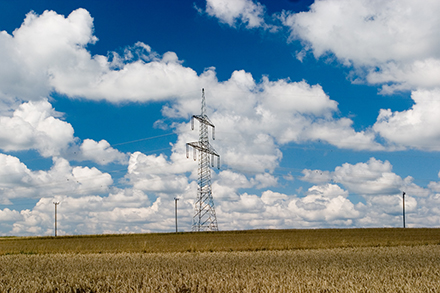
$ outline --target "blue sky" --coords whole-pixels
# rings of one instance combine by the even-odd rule
[[[58,235],[113,233],[174,232],[174,198],[179,197],[179,230],[190,231],[197,186],[197,162],[185,157],[185,143],[198,139],[197,129],[191,132],[190,117],[200,112],[201,89],[205,88],[209,117],[216,126],[216,140],[211,143],[221,156],[221,170],[213,170],[212,188],[220,230],[269,228],[380,227],[402,227],[402,192],[406,192],[407,227],[437,227],[440,223],[440,155],[440,96],[439,3],[429,0],[423,7],[412,0],[399,1],[333,0],[309,1],[202,0],[190,1],[4,1],[0,3],[0,190],[0,235],[53,235],[54,201],[58,201]]]

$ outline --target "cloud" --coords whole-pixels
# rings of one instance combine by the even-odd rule
[[[376,195],[393,195],[400,192],[404,187],[413,184],[411,183],[412,177],[404,180],[399,176],[392,172],[392,164],[388,161],[384,162],[371,157],[366,163],[360,163],[354,164],[345,163],[341,166],[337,166],[333,172],[318,170],[312,170],[306,169],[301,172],[305,175],[300,179],[308,182],[317,183],[333,182],[341,184],[351,192],[358,194],[367,196]]]
[[[354,225],[357,218],[361,218],[361,214],[347,197],[349,192],[342,190],[339,186],[332,184],[318,186],[314,186],[309,189],[308,193],[305,197],[301,197],[274,192],[270,190],[264,191],[260,196],[253,194],[244,193],[239,195],[234,199],[216,199],[216,212],[218,216],[220,229],[226,229],[273,228],[275,229],[286,228],[317,227],[324,227],[333,226],[349,227]]]
[[[0,171],[1,179],[0,177],[2,195],[1,202],[3,204],[11,204],[9,199],[17,196],[24,193],[23,190],[31,183],[33,179],[33,175],[31,171],[17,158],[9,155],[0,154]],[[21,189],[19,188],[23,189],[17,193],[16,189]]]
[[[2,222],[6,222],[15,221],[19,219],[20,219],[19,214],[17,211],[11,211],[10,209],[6,208],[4,210],[0,210],[0,219]]]
[[[216,126],[216,140],[211,144],[221,154],[222,168],[218,174],[213,173],[213,192],[220,229],[378,226],[399,224],[401,190],[407,191],[409,216],[414,217],[414,226],[423,223],[422,216],[426,212],[429,224],[435,225],[438,182],[431,182],[427,189],[418,186],[408,177],[403,179],[393,172],[390,162],[371,159],[367,163],[343,164],[333,171],[303,170],[303,180],[313,183],[304,196],[279,193],[267,189],[278,185],[275,171],[283,157],[280,147],[286,144],[316,141],[325,142],[340,148],[359,150],[382,150],[386,148],[375,141],[379,133],[393,149],[404,146],[425,149],[427,145],[435,143],[436,129],[424,127],[437,121],[430,111],[438,106],[423,99],[432,95],[434,101],[438,94],[435,90],[419,90],[412,95],[416,103],[409,111],[397,112],[383,111],[374,127],[356,133],[349,118],[339,118],[338,103],[325,94],[321,86],[287,79],[271,80],[267,75],[258,80],[244,70],[234,71],[228,80],[218,81],[213,67],[199,74],[187,66],[172,51],[161,55],[144,43],[137,43],[120,54],[110,51],[109,56],[91,55],[87,47],[98,40],[93,34],[93,20],[86,10],[78,9],[67,17],[48,11],[39,16],[34,13],[28,14],[22,26],[11,35],[1,32],[0,47],[4,48],[5,67],[0,70],[0,96],[4,103],[1,108],[0,148],[6,151],[35,149],[44,156],[53,158],[53,166],[47,171],[32,171],[15,157],[0,153],[2,204],[10,204],[16,197],[40,199],[34,208],[17,211],[6,208],[0,211],[3,232],[19,235],[50,235],[53,231],[53,200],[60,200],[60,233],[112,233],[166,231],[174,229],[174,197],[179,197],[179,214],[188,231],[197,189],[197,162],[185,156],[185,142],[198,140],[198,123],[192,132],[188,118],[200,110],[200,88],[205,87],[209,117]],[[80,162],[86,160],[102,165],[113,162],[122,164],[127,163],[127,155],[112,148],[106,140],[96,141],[87,138],[81,142],[73,136],[73,126],[63,121],[47,100],[51,92],[57,92],[72,98],[109,101],[113,103],[127,102],[170,101],[161,111],[167,120],[179,121],[169,125],[178,136],[170,155],[148,155],[136,152],[129,155],[127,173],[118,184],[125,189],[115,189],[111,175],[91,166],[72,166],[66,158]],[[380,82],[386,68],[395,62],[369,52],[360,52],[356,56],[332,53],[344,63],[367,71],[367,78],[377,78],[370,83]],[[232,19],[232,25],[240,23],[264,27],[264,14],[257,14],[258,10],[245,10],[257,17],[253,21],[242,14]],[[418,143],[405,141],[402,128],[420,138]],[[7,83],[8,69],[19,83],[15,85]],[[353,204],[352,194],[363,195],[364,202]],[[411,63],[414,58],[409,54],[394,59]],[[380,77],[367,69],[378,64]],[[407,86],[400,81],[408,77],[398,77],[392,82],[399,86]],[[76,158],[66,155],[73,150],[77,151]],[[318,51],[318,56],[324,56],[329,49]],[[261,6],[250,1],[242,1],[247,5]],[[310,40],[308,49],[316,52]],[[286,23],[294,18],[285,14]],[[318,5],[336,2],[320,1]],[[315,7],[308,14],[321,10]]]
[[[74,137],[74,129],[70,124],[62,120],[62,113],[57,112],[47,100],[45,97],[40,100],[25,102],[19,105],[14,109],[9,109],[9,113],[4,111],[4,116],[0,116],[0,148],[7,152],[15,151],[34,150],[38,151],[43,157],[66,156],[78,161],[87,160],[93,161],[101,165],[105,165],[111,162],[126,164],[127,156],[111,147],[107,141],[103,140],[96,142],[90,139],[85,139],[81,145],[77,145],[80,139]]]
[[[366,149],[379,149],[380,145],[374,142],[374,135],[364,132],[355,132],[351,126],[352,122],[349,118],[336,119],[332,117],[338,110],[336,102],[328,97],[319,85],[310,85],[303,81],[294,82],[284,79],[276,81],[271,81],[265,76],[259,84],[255,82],[250,74],[243,71],[235,71],[229,80],[219,86],[218,90],[212,93],[214,100],[224,102],[220,105],[214,105],[216,111],[212,117],[214,122],[221,117],[219,124],[231,127],[234,123],[240,131],[251,133],[257,130],[269,135],[268,137],[260,136],[261,141],[267,144],[271,139],[280,144],[286,144],[292,142],[318,141],[322,140],[343,148]],[[226,100],[216,93],[224,93],[229,96]],[[229,98],[231,105],[230,109],[225,109],[229,104]],[[237,102],[243,106],[237,109]],[[241,92],[242,98],[238,97]]]
[[[324,0],[313,3],[309,11],[297,13],[283,11],[278,17],[290,31],[290,40],[300,40],[305,48],[297,55],[302,60],[307,52],[312,52],[315,58],[324,58],[335,59],[352,69],[350,76],[354,82],[365,82],[369,84],[382,86],[381,94],[391,94],[396,91],[413,90],[412,96],[415,104],[411,110],[393,113],[387,109],[382,109],[373,128],[368,128],[364,131],[356,132],[352,129],[352,119],[342,118],[338,120],[328,119],[318,120],[307,128],[303,137],[298,137],[301,133],[298,129],[286,128],[284,135],[286,141],[311,140],[321,140],[341,148],[361,150],[391,150],[409,148],[428,150],[437,150],[439,136],[435,127],[437,116],[433,110],[437,108],[438,90],[440,83],[440,22],[435,15],[440,9],[440,3],[431,0],[422,5],[414,0],[394,1],[338,0]],[[231,17],[229,21],[223,20],[233,26],[235,20],[233,12],[226,13],[227,2],[217,1],[219,19],[222,12]],[[288,106],[289,100],[277,103],[276,97],[271,105]],[[378,136],[388,143],[384,146],[374,142]],[[282,96],[287,90],[287,86],[281,86],[279,94],[273,96]],[[310,100],[303,99],[303,104],[311,108],[314,104]],[[301,109],[301,103],[296,103],[296,109]],[[302,121],[295,121],[295,125],[303,125]],[[274,88],[265,88],[269,94]]]
[[[336,167],[333,172],[317,170],[303,170],[303,175],[302,180],[309,182],[323,184],[330,181],[342,185],[350,194],[357,194],[362,196],[365,200],[365,204],[361,202],[355,205],[354,208],[358,216],[352,223],[357,227],[375,227],[379,226],[390,227],[400,227],[402,222],[402,214],[403,204],[402,192],[406,192],[405,203],[407,217],[412,219],[406,223],[411,223],[409,227],[416,227],[425,226],[421,223],[429,223],[429,226],[435,226],[438,221],[433,221],[431,215],[437,215],[438,211],[427,203],[432,203],[437,197],[434,192],[438,190],[439,182],[431,182],[427,188],[420,187],[412,182],[413,178],[409,176],[404,179],[392,172],[392,165],[387,161],[384,162],[371,157],[368,162],[364,163],[350,164],[346,163],[341,166]],[[312,201],[310,205],[301,204],[312,208],[313,212],[323,204],[320,202]],[[316,188],[316,186],[309,189],[309,194],[313,195]],[[426,222],[422,220],[428,218]]]
[[[307,221],[316,222],[324,221],[328,223],[352,225],[352,219],[359,217],[360,213],[356,210],[354,205],[347,198],[349,192],[342,190],[339,186],[332,184],[326,184],[328,185],[314,186],[309,189],[305,197],[290,202],[289,207],[290,210],[302,218]]]
[[[73,129],[70,124],[57,118],[62,115],[55,111],[47,100],[44,99],[40,101],[32,101],[21,104],[13,113],[11,117],[5,116],[0,116],[0,123],[2,126],[0,129],[0,148],[6,151],[14,151],[35,149],[44,157],[56,156],[68,148],[69,144],[74,141],[73,134]]]
[[[122,153],[111,147],[107,141],[103,140],[99,142],[89,139],[85,139],[81,145],[77,145],[79,139],[74,137],[74,129],[70,124],[60,119],[63,115],[56,111],[46,99],[38,101],[31,101],[23,103],[13,110],[12,115],[6,116],[0,116],[0,148],[7,152],[15,151],[34,150],[38,151],[43,157],[64,156],[79,161],[88,160],[93,161],[101,165],[105,165],[112,162],[123,164],[127,164],[127,155]]]
[[[285,195],[274,193],[270,191],[265,191],[261,197],[254,194],[242,193],[234,200],[216,200],[216,212],[218,220],[219,229],[225,230],[248,229],[269,228],[278,229],[282,227],[286,227],[286,223],[289,223],[289,218],[291,214],[287,208],[287,204],[290,199]]]
[[[127,47],[123,56],[113,52],[106,56],[97,55],[92,56],[86,48],[87,44],[93,44],[97,39],[93,34],[93,20],[87,10],[79,9],[72,12],[67,18],[54,12],[48,11],[39,16],[33,13],[28,14],[22,26],[6,39],[14,45],[9,58],[20,60],[15,56],[24,46],[28,55],[16,67],[24,68],[38,73],[39,79],[46,77],[46,95],[52,90],[72,98],[78,97],[94,100],[106,100],[114,103],[125,102],[141,102],[167,100],[173,102],[163,108],[162,113],[169,118],[187,118],[199,109],[198,93],[203,86],[210,90],[209,107],[215,111],[211,117],[215,123],[225,125],[220,131],[228,132],[230,127],[236,127],[245,144],[240,148],[256,155],[248,157],[249,162],[256,161],[260,169],[274,169],[281,155],[275,144],[321,140],[342,148],[367,149],[383,149],[380,145],[374,142],[374,134],[368,131],[357,132],[353,130],[351,120],[347,118],[337,119],[333,117],[337,112],[337,103],[329,98],[319,85],[310,85],[303,81],[293,82],[287,79],[273,81],[264,76],[260,82],[256,82],[251,74],[242,70],[233,72],[229,80],[222,82],[217,80],[214,68],[207,68],[200,76],[191,68],[185,67],[174,52],[167,52],[161,56],[147,45],[140,42],[131,47]],[[222,149],[226,163],[232,163],[237,153],[230,149]],[[88,153],[83,155],[89,158],[91,154],[87,146],[92,142],[84,141],[83,146]],[[22,99],[30,98],[12,90],[10,94]],[[61,30],[66,30],[66,36],[60,38]],[[224,139],[237,137],[236,133],[230,137],[223,135]],[[120,154],[114,160],[121,160]],[[51,27],[55,22],[58,28]],[[105,146],[100,142],[100,148]],[[107,155],[111,149],[106,149]]]
[[[307,182],[315,183],[314,184],[324,183],[328,182],[332,180],[332,175],[329,171],[313,170],[305,169],[301,172],[304,176],[300,179]]]
[[[304,198],[296,195],[288,195],[268,190],[259,195],[245,193],[234,196],[234,198],[218,198],[214,197],[216,204],[216,210],[219,221],[219,225],[222,229],[279,228],[320,227],[334,226],[349,227],[355,225],[357,219],[363,215],[348,198],[349,193],[338,186],[334,184],[326,184],[311,187]]]
[[[135,60],[128,63],[124,63],[120,68],[113,68],[113,64],[106,57],[102,56],[86,57],[81,66],[76,66],[69,71],[61,70],[53,74],[52,85],[56,91],[71,97],[83,97],[93,100],[107,100],[114,103],[125,101],[132,101],[141,102],[167,100],[173,97],[181,96],[183,92],[193,92],[200,89],[204,84],[208,84],[215,79],[215,73],[212,69],[208,69],[199,76],[195,71],[190,68],[182,66],[175,53],[170,52],[163,54],[162,58],[155,58],[148,62],[141,60]],[[84,68],[90,72],[84,72]]]
[[[115,149],[111,147],[109,143],[105,139],[98,142],[91,139],[85,139],[79,148],[80,152],[76,157],[75,155],[75,160],[89,160],[97,163],[101,165],[105,165],[114,162],[121,164],[127,164],[128,158],[126,154],[122,153]]]
[[[37,100],[46,97],[53,91],[72,97],[84,97],[95,100],[108,100],[112,102],[118,102],[124,99],[132,101],[146,101],[167,99],[181,93],[180,89],[185,88],[190,91],[201,88],[202,84],[213,78],[214,73],[209,70],[199,76],[194,70],[182,66],[175,53],[171,51],[160,56],[151,50],[149,46],[139,42],[132,47],[128,47],[123,56],[111,51],[108,57],[100,55],[91,56],[85,46],[96,43],[97,39],[93,34],[93,19],[86,9],[76,9],[67,18],[52,11],[45,11],[42,15],[38,15],[33,12],[28,13],[21,27],[17,29],[10,35],[4,31],[0,33],[0,48],[4,48],[0,57],[3,65],[0,71],[0,94],[11,99],[16,98],[24,101]]]
[[[187,177],[184,173],[197,170],[197,166],[193,160],[187,160],[186,157],[182,156],[179,162],[168,161],[166,157],[162,154],[158,155],[146,155],[140,152],[134,152],[130,157],[128,167],[128,171],[125,177],[126,182],[131,185],[136,189],[151,192],[157,194],[165,195],[171,198],[174,196],[183,197],[185,193],[192,189]]]
[[[375,124],[372,128],[390,143],[388,144],[408,147],[418,149],[433,151],[439,151],[440,135],[440,118],[437,111],[440,107],[440,89],[435,90],[417,90],[412,93],[412,98],[415,103],[412,108],[401,112],[393,112],[389,109],[382,109]]]
[[[228,213],[238,213],[242,214],[255,213],[259,213],[263,212],[265,207],[263,202],[262,202],[261,198],[256,195],[252,195],[245,193],[239,196],[238,201],[230,202],[224,202],[221,204],[222,210],[224,209],[228,211]]]
[[[339,190],[348,199],[354,194],[359,194],[364,198],[365,203],[360,202],[353,207],[359,215],[350,223],[357,227],[400,227],[402,223],[402,214],[403,204],[402,192],[406,192],[405,201],[407,223],[409,227],[437,226],[439,222],[437,216],[440,212],[436,205],[439,195],[435,193],[439,190],[439,182],[430,182],[427,189],[412,183],[413,178],[409,176],[404,179],[392,172],[392,166],[388,161],[384,162],[371,157],[367,163],[350,164],[346,163],[336,168],[334,172],[317,170],[303,170],[303,181],[321,184],[310,188],[305,198],[300,201],[300,207],[309,207],[313,214],[318,208],[324,209],[323,200],[318,196],[329,181],[337,183],[348,191]],[[333,196],[337,196],[339,187],[335,186]]]
[[[380,71],[370,69],[367,76],[367,82],[371,84],[382,84],[381,94],[392,94],[397,91],[403,91],[417,89],[419,88],[431,90],[438,88],[440,84],[438,77],[440,73],[440,59],[438,58],[429,57],[429,58],[422,60],[416,60],[409,64],[402,62],[398,62],[394,61],[380,66]]]
[[[360,195],[367,199],[376,196],[401,196],[402,192],[417,197],[427,197],[433,193],[429,190],[437,191],[437,182],[432,182],[427,186],[430,188],[423,188],[413,183],[413,178],[409,176],[403,179],[392,171],[392,166],[390,162],[378,160],[374,158],[370,158],[366,163],[361,163],[353,164],[345,163],[341,166],[337,166],[333,172],[328,171],[304,169],[302,172],[304,175],[301,180],[317,184],[323,184],[331,182],[340,184],[350,192]]]
[[[248,178],[242,174],[226,170],[213,177],[213,192],[216,209],[221,229],[316,227],[326,227],[393,226],[398,226],[401,220],[398,216],[401,210],[401,190],[405,189],[407,193],[407,214],[413,214],[418,211],[420,198],[431,198],[432,193],[412,183],[412,178],[402,179],[392,172],[392,167],[390,163],[371,158],[367,163],[345,164],[336,168],[334,172],[314,170],[304,170],[305,178],[319,184],[309,188],[304,197],[279,193],[268,190],[260,194],[241,193],[238,189],[257,187],[256,178]],[[158,174],[168,172],[176,167],[174,163],[168,162],[162,157],[137,154],[138,158],[132,157],[133,174],[151,173],[154,168]],[[195,197],[196,185],[186,189],[182,184],[185,193],[181,196],[186,200],[188,216],[192,214],[192,203]],[[162,200],[173,199],[170,195],[165,194],[164,190],[175,190],[171,185],[160,185],[159,189],[151,188],[149,192],[153,192]],[[354,204],[350,198],[351,192],[363,195],[367,203]],[[160,176],[153,178],[148,175],[138,175],[152,181],[145,186],[156,186],[154,181],[164,181],[169,178]],[[334,183],[327,183],[322,178],[318,179],[318,175],[323,176]]]
[[[60,195],[53,197],[42,197],[37,203],[34,208],[17,211],[8,209],[0,210],[1,228],[1,235],[53,235],[54,212],[53,207],[53,201],[61,202],[58,206],[58,235],[116,233],[141,233],[170,231],[174,229],[174,200],[159,197],[151,201],[150,196],[140,190],[131,188],[121,189],[114,188],[109,194],[104,196],[94,195],[89,195],[78,197]],[[192,202],[181,198],[179,202],[179,227],[187,232],[191,228]]]
[[[401,177],[392,172],[391,173],[392,167],[388,161],[383,162],[370,157],[370,160],[366,163],[358,163],[354,165],[346,163],[339,167],[336,167],[333,176],[334,181],[342,184],[351,191],[359,194],[368,195],[375,195],[399,193],[404,182]]]
[[[285,194],[268,190],[259,193],[239,192],[243,188],[249,189],[257,183],[241,174],[225,170],[213,176],[213,193],[220,230],[267,228],[344,227],[400,227],[402,222],[402,197],[399,188],[406,188],[407,194],[405,198],[408,226],[413,227],[438,225],[440,211],[437,207],[439,199],[438,194],[415,185],[410,178],[401,179],[392,172],[392,165],[388,162],[383,162],[372,158],[367,163],[345,164],[336,168],[334,172],[322,171],[328,178],[345,178],[336,183],[319,182],[308,189],[303,196]],[[58,193],[51,197],[42,197],[33,209],[17,211],[6,208],[0,211],[1,227],[3,235],[51,235],[53,231],[53,200],[60,201],[59,209],[59,235],[70,234],[113,233],[174,231],[174,197],[179,197],[179,228],[189,231],[197,187],[194,181],[182,183],[179,193],[172,183],[167,182],[169,174],[174,172],[178,176],[180,165],[174,162],[168,162],[164,156],[149,156],[138,153],[132,155],[128,177],[132,180],[133,188],[118,189],[114,188],[108,191],[108,195],[96,195],[89,193],[79,196]],[[72,177],[77,179],[94,177],[93,170],[82,168],[77,169],[70,167],[61,159],[51,173],[64,174],[72,173]],[[352,192],[363,191],[365,202],[353,203]],[[315,170],[304,170],[305,176],[317,182]],[[137,188],[136,183],[145,179],[150,183],[140,186],[143,190]],[[363,180],[373,186],[366,190]],[[149,176],[154,173],[159,175],[155,178]],[[434,190],[437,185],[433,182],[431,185]],[[161,185],[156,184],[155,180],[161,181]],[[35,175],[30,171],[29,178]]]
[[[377,196],[368,198],[366,205],[360,205],[360,211],[365,215],[358,220],[358,225],[365,227],[375,227],[379,226],[386,227],[402,227],[403,223],[403,203],[401,195],[395,195],[391,196]],[[406,222],[406,227],[420,227],[417,222],[419,221],[413,221],[421,211],[426,209],[425,204],[420,204],[424,199],[410,196],[405,196]]]
[[[440,224],[440,211],[439,207],[440,201],[440,194],[436,193],[424,198],[417,199],[417,207],[412,214],[407,215],[407,223],[410,223],[410,226],[421,227],[438,227]]]
[[[216,183],[222,186],[227,186],[236,189],[253,187],[255,185],[243,174],[237,173],[230,170],[225,170],[220,172],[219,172]]]
[[[81,196],[89,194],[101,194],[109,191],[109,187],[114,183],[111,177],[108,173],[103,173],[96,168],[82,167],[72,167],[67,160],[60,158],[54,157],[52,167],[47,171],[32,171],[16,157],[4,154],[0,154],[0,162],[2,162],[0,169],[0,174],[3,174],[0,180],[0,189],[2,193],[2,204],[11,204],[10,199],[17,198],[39,198],[43,196],[69,195],[74,196]]]
[[[40,17],[32,12],[28,13],[22,25],[10,35],[3,30],[0,34],[0,48],[3,48],[0,58],[2,65],[0,72],[0,91],[6,95],[16,97],[22,100],[38,100],[49,95],[52,88],[51,83],[52,75],[62,68],[67,69],[81,65],[75,65],[80,61],[80,57],[88,54],[84,48],[89,43],[94,43],[97,39],[92,35],[93,27],[93,20],[85,9],[78,9],[70,14],[67,19],[53,11],[45,11]]]
[[[440,20],[436,16],[440,10],[440,3],[436,1],[426,1],[422,6],[417,0],[388,1],[345,0],[324,0],[315,2],[307,12],[295,13],[285,11],[279,16],[283,23],[290,31],[290,40],[300,40],[305,48],[297,55],[302,61],[307,52],[312,52],[315,58],[335,59],[351,69],[350,78],[355,82],[364,82],[371,85],[380,85],[382,94],[391,94],[397,91],[411,91],[414,104],[412,108],[401,112],[393,112],[389,109],[382,109],[373,128],[366,131],[365,137],[381,136],[388,144],[387,148],[391,150],[409,148],[425,150],[438,150],[439,134],[436,127],[438,118],[434,110],[438,108],[440,78]],[[343,145],[350,145],[349,138]],[[324,124],[323,131],[330,124]],[[352,131],[350,126],[345,132]]]
[[[440,86],[440,80],[436,77],[440,69],[440,21],[436,16],[440,8],[440,3],[436,1],[426,1],[422,6],[417,0],[392,1],[340,0],[317,1],[311,5],[309,11],[295,14],[290,12],[284,12],[281,16],[284,25],[291,30],[290,40],[300,40],[304,45],[304,50],[299,57],[304,57],[304,51],[311,51],[316,58],[333,56],[347,66],[354,66],[356,75],[371,84],[382,84],[391,83],[391,86],[386,85],[382,88],[384,93],[389,93],[399,89],[430,88]]]
[[[237,23],[241,23],[245,24],[247,29],[262,27],[266,26],[265,25],[264,17],[265,13],[265,7],[258,2],[255,2],[251,0],[206,0],[206,13],[211,16],[219,19],[223,23],[227,24],[232,27],[236,27]]]
[[[406,192],[405,201],[407,224],[410,227],[436,226],[438,222],[437,216],[439,212],[434,203],[439,199],[435,193],[438,187],[438,182],[431,182],[428,189],[412,183],[413,177],[401,178],[392,171],[392,165],[387,161],[382,161],[372,158],[367,163],[350,164],[346,163],[336,168],[333,172],[317,170],[304,170],[302,180],[320,184],[311,187],[308,191],[306,197],[296,202],[294,207],[292,202],[289,206],[293,208],[311,209],[306,215],[312,218],[321,219],[326,216],[318,214],[316,210],[323,210],[330,199],[324,200],[320,196],[325,193],[329,199],[341,196],[349,200],[346,205],[353,208],[346,211],[348,215],[352,214],[353,218],[343,220],[340,224],[352,225],[356,227],[402,227],[402,216],[403,202],[402,191]],[[364,199],[366,203],[360,202],[354,205],[350,200],[352,194],[360,194]],[[338,183],[338,185],[324,183],[328,181]],[[342,186],[346,191],[338,186]],[[328,186],[332,186],[331,190]]]
[[[218,174],[213,174],[212,190],[215,195],[215,198],[221,201],[226,200],[231,200],[233,201],[240,200],[240,190],[245,189],[253,188],[258,189],[262,189],[277,186],[278,184],[278,179],[274,176],[270,174],[266,173],[259,173],[254,176],[249,178],[243,174],[234,172],[230,170],[220,171]]]
[[[94,195],[80,197],[58,196],[55,198],[60,203],[58,207],[58,235],[71,234],[87,234],[111,232],[116,233],[122,233],[130,231],[127,226],[128,222],[133,227],[131,231],[146,232],[145,223],[152,216],[160,217],[155,204],[151,205],[147,196],[139,190],[132,190],[128,189],[123,191],[117,191],[104,197]],[[20,235],[32,235],[36,234],[53,235],[53,198],[42,197],[32,210],[25,210],[20,212],[20,219],[12,225],[12,233]]]
[[[333,118],[338,110],[336,102],[330,99],[319,85],[309,85],[305,81],[295,82],[285,79],[270,81],[267,77],[263,77],[261,82],[256,82],[250,74],[242,70],[233,72],[229,80],[212,84],[205,91],[209,117],[216,126],[216,140],[211,142],[213,146],[221,155],[221,163],[236,171],[252,173],[259,172],[272,172],[278,165],[283,156],[279,146],[290,143],[301,143],[311,141],[323,141],[341,148],[361,150],[381,150],[385,148],[375,141],[375,135],[370,131],[355,132],[352,126],[352,121],[347,118]],[[186,117],[199,112],[200,100],[193,99],[191,104],[179,100],[163,109],[163,114],[169,118]],[[174,124],[179,139],[173,146],[173,153],[184,155],[186,142],[198,140],[198,123],[194,132],[187,132],[191,129],[188,118],[188,123]]]

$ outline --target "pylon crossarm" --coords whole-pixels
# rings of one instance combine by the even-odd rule
[[[219,157],[219,155],[209,144],[207,147],[203,145],[199,142],[192,142],[186,144],[193,147],[193,148],[205,153]]]
[[[215,128],[215,126],[214,125],[206,115],[202,116],[203,115],[193,115],[192,117],[198,120],[199,122],[212,127]]]

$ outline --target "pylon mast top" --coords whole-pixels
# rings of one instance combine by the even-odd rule
[[[202,89],[202,94],[201,111],[201,115],[194,115],[192,116],[193,120],[194,118],[198,120],[202,123],[206,125],[208,125],[212,127],[214,133],[215,126],[214,125],[210,120],[206,114],[206,105],[204,89]],[[192,129],[194,129],[194,124],[192,120]],[[213,140],[215,140],[214,134],[213,136]]]
[[[206,102],[205,97],[204,88],[202,88],[202,94],[201,109],[201,116],[206,116]]]
[[[218,168],[220,167],[219,162],[220,156],[210,144],[208,136],[208,126],[211,126],[212,130],[212,139],[215,140],[215,127],[206,114],[206,105],[204,89],[202,89],[202,96],[201,115],[193,115],[191,121],[191,127],[194,131],[194,119],[196,119],[201,123],[199,141],[187,143],[187,158],[188,156],[188,147],[190,146],[199,151],[209,154],[218,158]]]

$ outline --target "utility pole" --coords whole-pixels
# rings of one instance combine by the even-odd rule
[[[178,232],[178,228],[177,213],[177,200],[178,202],[179,198],[174,198],[175,204],[175,219],[176,233]]]
[[[405,228],[405,192],[403,192],[403,228]]]
[[[217,156],[217,167],[220,168],[220,156],[210,144],[208,134],[208,127],[212,127],[212,139],[215,140],[215,127],[206,114],[206,106],[204,89],[202,89],[201,114],[199,115],[193,115],[191,119],[191,126],[194,131],[194,119],[197,119],[200,123],[199,141],[187,143],[186,146],[186,154],[189,159],[189,145],[193,148],[194,151],[193,156],[196,161],[197,151],[199,151],[198,174],[198,190],[197,199],[195,203],[195,211],[192,223],[192,231],[218,231],[217,221],[211,187],[211,166],[214,166],[214,160]]]
[[[55,207],[55,227],[54,234],[56,238],[57,236],[57,206],[58,204],[59,206],[60,202],[53,202],[53,203]]]

